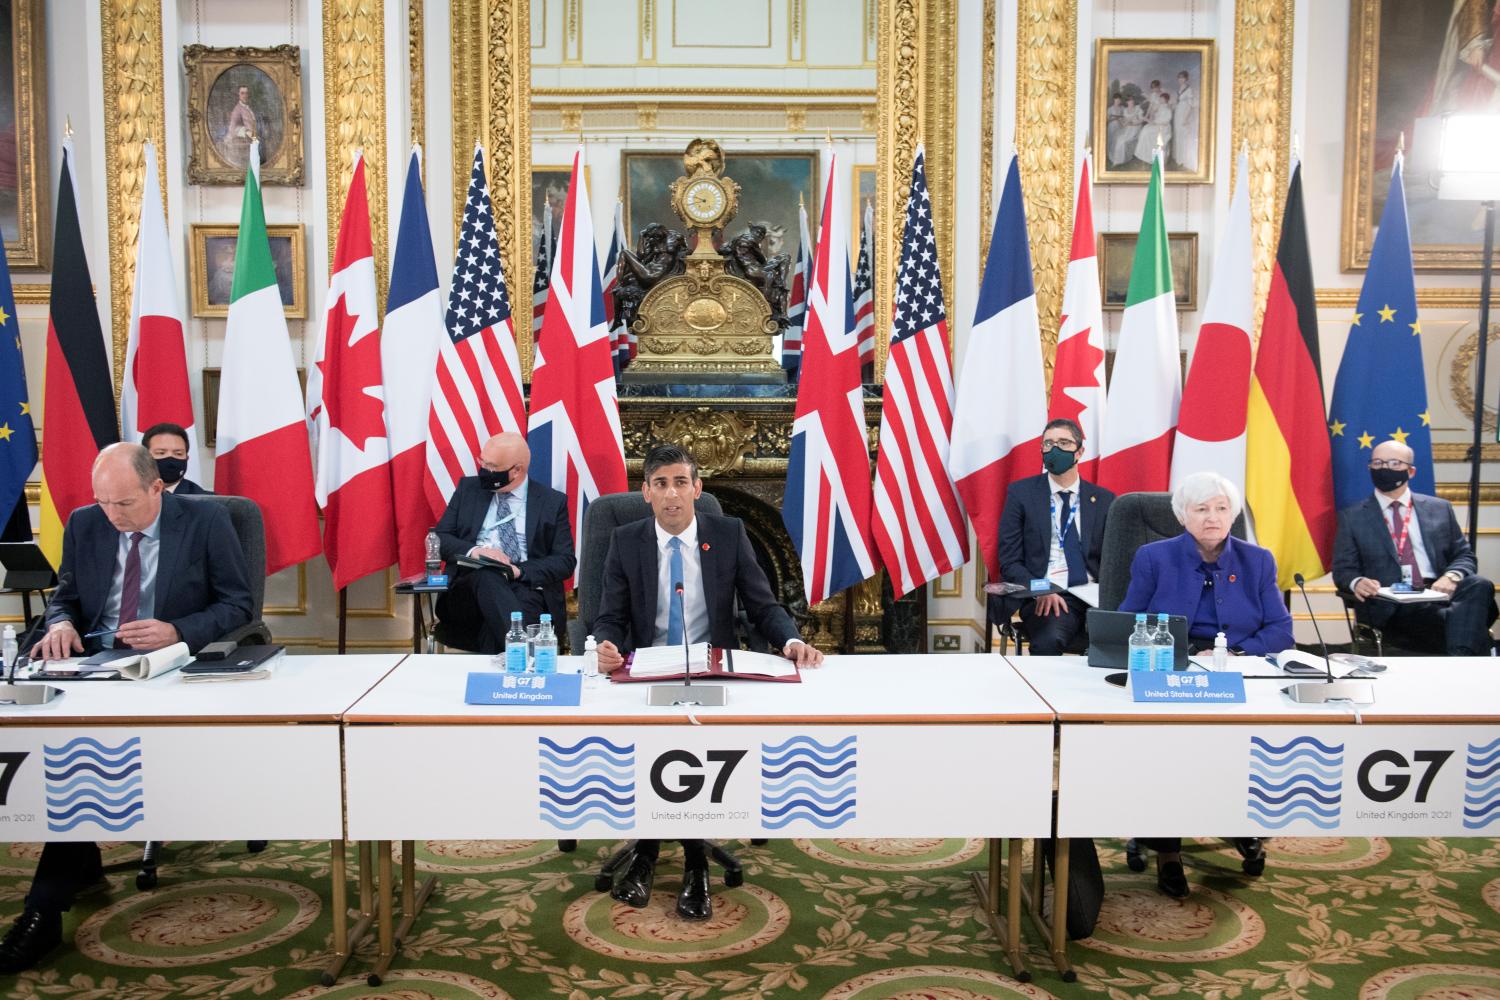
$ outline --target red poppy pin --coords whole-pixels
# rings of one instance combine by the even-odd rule
[[[703,542],[701,546],[702,551],[709,551],[710,547],[709,543]]]
[[[1234,573],[1229,576],[1229,582],[1232,583],[1236,582],[1237,577]]]

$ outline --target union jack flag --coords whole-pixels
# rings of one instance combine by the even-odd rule
[[[542,227],[537,239],[532,302],[532,333],[534,344],[541,329],[548,294],[549,278],[553,252],[551,232],[552,228],[552,213],[550,201],[544,197]]]
[[[635,357],[637,346],[636,335],[624,326],[623,320],[615,314],[616,304],[612,293],[618,285],[620,260],[624,249],[628,246],[624,231],[621,202],[617,200],[614,210],[611,240],[603,268],[603,296],[607,327],[613,333],[612,344],[617,370],[623,371]]]
[[[919,145],[915,157],[895,291],[876,471],[872,532],[882,562],[891,576],[894,593],[898,597],[964,564],[970,557],[964,511],[948,472],[954,389],[949,360],[946,314],[929,195],[925,180],[924,149]]]
[[[862,377],[867,381],[873,381],[873,371],[875,352],[875,328],[872,272],[873,262],[873,204],[867,201],[863,212],[860,245],[854,279],[855,336],[858,343]]]
[[[611,344],[606,322],[591,218],[580,150],[575,157],[550,280],[550,290],[533,372],[528,438],[532,453],[530,475],[540,483],[567,494],[571,527],[576,546],[582,545],[582,521],[587,504],[602,495],[626,490],[627,486]]]
[[[435,512],[444,509],[460,477],[476,473],[478,451],[491,436],[505,431],[522,432],[525,410],[508,290],[503,273],[485,175],[483,149],[476,145],[454,266],[445,321],[447,336],[440,339],[428,421],[426,493]]]
[[[799,200],[799,238],[797,256],[791,284],[787,313],[789,324],[782,337],[782,366],[787,373],[789,381],[795,382],[801,362],[803,330],[806,318],[806,303],[812,248],[805,204]]]
[[[849,268],[849,215],[836,158],[832,153],[817,248],[812,264],[800,381],[791,442],[782,518],[800,555],[807,601],[813,605],[875,574],[870,538],[871,478]]]

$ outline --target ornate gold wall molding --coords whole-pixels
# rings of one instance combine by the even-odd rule
[[[1418,309],[1442,309],[1475,310],[1479,309],[1480,293],[1478,288],[1420,288],[1416,289]],[[1361,289],[1357,288],[1329,288],[1317,289],[1315,295],[1317,307],[1321,309],[1347,309],[1352,310],[1356,307]],[[1492,291],[1492,308],[1500,308],[1500,288]]]
[[[1019,0],[1017,14],[1017,148],[1030,239],[1045,367],[1051,370],[1071,239],[1074,181],[1077,0]]]
[[[890,317],[891,291],[916,144],[925,142],[927,176],[943,276],[952,282],[954,243],[953,234],[955,171],[956,40],[957,0],[887,0],[878,5],[877,114],[877,188],[875,228],[876,274],[876,317]],[[882,380],[888,345],[886,323],[877,323],[876,378]]]
[[[144,144],[149,140],[157,143],[159,164],[165,162],[165,119],[163,85],[162,4],[157,0],[101,0],[102,53],[107,211],[109,216],[109,262],[111,298],[114,384],[118,392],[122,377],[129,326],[136,244],[145,172]]]
[[[1233,99],[1230,156],[1236,157],[1242,147],[1248,147],[1255,291],[1255,318],[1257,331],[1269,287],[1289,169],[1293,41],[1295,0],[1235,0]]]
[[[426,147],[425,110],[425,21],[424,0],[407,0],[408,26],[407,42],[408,46],[409,93],[411,121],[411,142]]]
[[[485,146],[487,179],[506,278],[515,302],[518,291],[530,288],[532,275],[530,191],[530,0],[451,0],[451,68],[453,93],[454,231],[456,235],[472,167],[472,149],[477,138]],[[516,335],[523,376],[529,379],[533,350],[529,323],[516,323]]]
[[[993,195],[996,50],[995,44],[996,28],[996,0],[984,0],[982,20],[980,172],[980,267],[986,259],[992,232],[989,222],[994,210]]]
[[[328,254],[332,261],[345,197],[353,171],[353,153],[363,149],[378,295],[383,307],[386,284],[387,258],[386,125],[384,39],[384,0],[323,0],[323,24],[325,143],[327,192]]]

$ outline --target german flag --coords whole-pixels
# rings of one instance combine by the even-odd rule
[[[1328,572],[1336,525],[1329,433],[1324,404],[1313,279],[1310,265],[1299,163],[1294,169],[1287,195],[1275,265],[1251,383],[1247,430],[1247,502],[1253,515],[1256,539],[1276,556],[1279,588],[1289,590],[1297,572],[1312,580]]]
[[[74,509],[92,503],[91,468],[98,451],[119,439],[110,369],[80,229],[73,173],[74,157],[71,140],[65,140],[58,198],[49,320],[44,373],[40,544],[54,567],[61,563],[63,525]]]

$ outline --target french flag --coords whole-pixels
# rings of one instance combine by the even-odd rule
[[[1040,439],[1047,418],[1039,324],[1028,236],[1017,159],[1012,155],[979,291],[974,320],[959,372],[950,462],[952,475],[975,532],[990,580],[1001,580],[998,558],[998,529],[1008,485],[1019,478],[1040,473]]]

